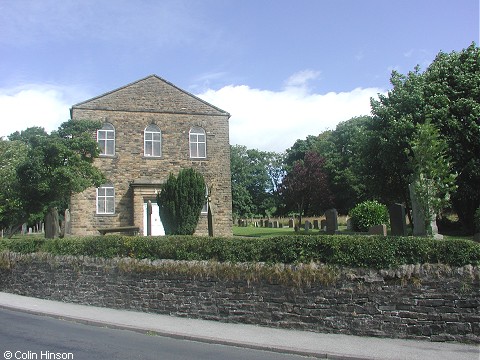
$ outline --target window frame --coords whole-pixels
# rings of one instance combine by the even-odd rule
[[[101,151],[100,156],[115,156],[116,136],[115,127],[110,123],[107,122],[103,124],[102,128],[97,130],[97,143]],[[111,148],[111,152],[109,152],[110,146]]]
[[[160,128],[155,124],[149,124],[144,130],[144,157],[153,158],[158,158],[162,157],[162,133]],[[147,154],[147,142],[151,144],[151,154]],[[158,147],[158,154],[155,154],[155,147],[156,143]],[[158,140],[154,139],[155,134],[159,134],[159,138]],[[151,135],[152,138],[147,140],[147,135]],[[149,128],[151,129],[153,130],[149,130]]]
[[[203,128],[198,126],[190,127],[189,136],[189,154],[191,159],[207,159],[207,145],[206,132]],[[199,141],[199,137],[203,136],[203,141]],[[204,155],[200,156],[202,148]],[[195,154],[194,154],[192,150],[195,150]],[[191,139],[193,135],[194,139]]]
[[[106,184],[96,188],[96,215],[115,215],[115,187],[111,184]],[[113,194],[108,194],[107,191],[112,189]],[[99,194],[101,190],[105,190],[103,194]],[[100,205],[102,205],[103,211],[100,211]]]

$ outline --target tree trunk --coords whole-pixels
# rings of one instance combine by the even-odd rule
[[[49,208],[45,217],[45,238],[49,239],[58,238],[60,233],[59,228],[59,219],[58,212],[57,208]]]

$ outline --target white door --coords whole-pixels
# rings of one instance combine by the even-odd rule
[[[161,221],[159,213],[159,208],[157,203],[152,202],[152,212],[151,219],[152,229],[151,234],[152,236],[156,236],[165,235],[165,233],[162,222]],[[144,220],[143,222],[144,236],[148,235],[147,234],[147,203],[144,203],[144,217],[143,215]]]

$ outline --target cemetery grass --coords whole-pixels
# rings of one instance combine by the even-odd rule
[[[300,230],[299,232],[295,232],[293,228],[286,227],[280,228],[269,228],[248,226],[246,227],[233,226],[233,236],[252,237],[261,237],[265,238],[279,236],[285,236],[292,235],[290,236],[299,235],[317,235],[321,233],[319,230],[311,230],[307,232]],[[343,226],[339,226],[339,230],[342,230]]]

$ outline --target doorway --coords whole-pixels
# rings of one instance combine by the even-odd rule
[[[165,233],[163,225],[160,217],[158,204],[156,202],[152,202],[152,209],[151,222],[152,228],[151,235],[154,236],[160,236],[165,235]],[[143,208],[143,235],[147,237],[147,204],[145,201]]]

